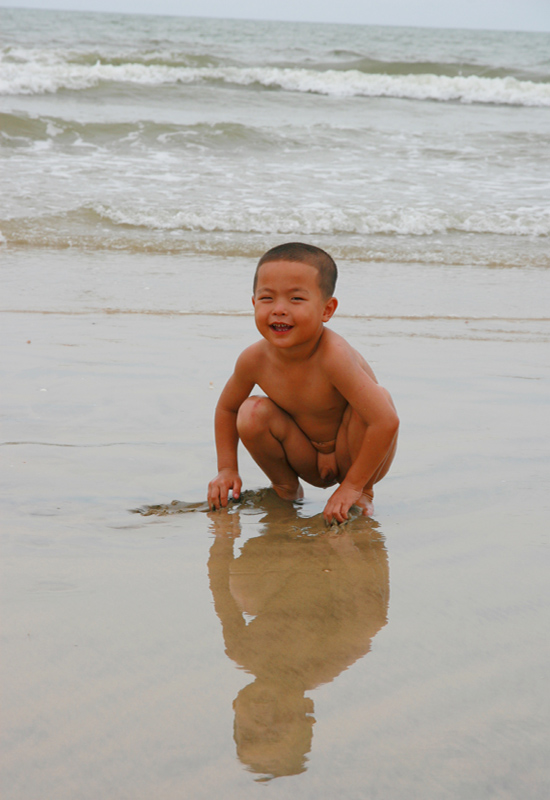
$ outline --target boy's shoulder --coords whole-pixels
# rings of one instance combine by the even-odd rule
[[[248,371],[256,365],[260,363],[263,358],[265,358],[266,352],[265,344],[264,340],[259,340],[245,348],[237,358],[236,369],[243,369]]]
[[[372,379],[376,381],[374,373],[366,360],[344,337],[327,328],[323,337],[321,352],[321,358],[325,369],[329,375],[339,375],[352,372],[359,370],[368,374]]]
[[[319,353],[323,359],[329,362],[333,360],[337,362],[344,358],[356,360],[362,358],[360,355],[344,337],[329,328],[325,328],[320,344]]]

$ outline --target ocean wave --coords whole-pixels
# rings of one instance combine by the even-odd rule
[[[155,245],[165,239],[176,245],[185,234],[328,236],[429,237],[452,234],[468,234],[497,235],[503,237],[530,237],[543,238],[550,235],[550,210],[537,207],[526,207],[500,212],[487,210],[467,213],[457,210],[452,212],[439,209],[384,208],[365,210],[323,207],[287,210],[249,207],[238,204],[233,207],[201,207],[196,205],[187,209],[147,208],[131,205],[115,207],[99,203],[64,212],[0,220],[0,228],[7,242],[17,244],[63,242],[70,246],[73,240],[102,237],[109,247],[119,239],[120,232],[124,231],[123,240],[134,238],[141,243],[148,237]]]
[[[317,63],[307,66],[318,71],[334,70],[341,71],[356,71],[368,74],[374,74],[400,76],[421,75],[428,75],[454,77],[464,77],[475,76],[487,78],[500,78],[513,77],[518,79],[539,82],[544,82],[548,77],[547,73],[535,70],[515,69],[513,71],[505,67],[498,67],[465,61],[448,62],[444,61],[426,61],[422,60],[408,61],[395,60],[391,61],[384,61],[358,55],[340,63],[328,62]],[[287,63],[287,67],[296,66]]]
[[[279,146],[282,142],[286,147],[300,143],[287,132],[283,134],[270,128],[263,128],[231,122],[180,124],[142,120],[131,122],[83,122],[52,116],[31,116],[25,113],[0,113],[0,138],[6,146],[27,146],[33,143],[55,138],[57,142],[72,144],[79,142],[101,146],[126,145],[141,142],[147,145],[174,145],[179,146],[183,143],[198,148],[216,149],[225,151],[253,146],[257,148]]]
[[[521,80],[514,77],[488,77],[476,75],[452,76],[426,73],[394,74],[368,73],[355,69],[329,69],[323,70],[271,67],[175,67],[162,64],[129,63],[117,64],[97,62],[93,64],[71,63],[49,52],[24,61],[3,59],[0,63],[0,95],[21,95],[54,93],[61,90],[80,91],[96,88],[102,84],[129,84],[147,87],[158,87],[164,85],[221,82],[226,84],[341,97],[387,97],[419,100],[528,106],[550,106],[550,83]]]
[[[113,224],[161,230],[181,230],[186,231],[297,234],[337,234],[342,233],[368,235],[376,234],[393,235],[422,236],[452,232],[496,234],[510,236],[550,236],[550,210],[545,208],[521,208],[511,211],[448,212],[439,209],[381,208],[376,211],[325,207],[295,209],[290,212],[240,207],[230,208],[187,209],[174,212],[131,209],[112,209],[100,204],[92,209],[100,218]]]
[[[0,221],[0,246],[9,250],[13,248],[119,252],[134,254],[176,255],[180,256],[207,255],[219,258],[237,257],[256,260],[267,249],[291,237],[279,232],[240,232],[188,230],[166,230],[111,223],[91,209],[83,209],[64,215],[50,215],[39,218],[24,218]],[[381,234],[320,233],[308,234],[300,231],[299,238],[325,248],[339,261],[344,260],[372,263],[412,265],[424,264],[433,266],[448,265],[497,269],[550,269],[550,259],[546,237],[531,237],[526,246],[525,237],[450,231],[443,235],[409,236]]]

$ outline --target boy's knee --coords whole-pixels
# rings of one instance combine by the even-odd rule
[[[273,404],[269,398],[260,396],[251,396],[242,403],[237,414],[237,430],[241,438],[257,434],[264,431],[269,424],[269,420],[271,416]]]
[[[394,410],[395,410],[395,405],[391,396],[391,395],[388,390],[383,387],[381,387],[387,399]]]

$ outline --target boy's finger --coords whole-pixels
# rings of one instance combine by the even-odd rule
[[[220,508],[221,502],[219,486],[215,485],[213,486],[209,486],[208,497],[207,496],[209,506],[214,510]]]
[[[334,521],[335,523],[340,524],[347,520],[348,518],[347,512],[343,511],[342,508],[338,508],[338,509],[324,513],[325,520],[327,525],[331,525]]]
[[[212,494],[209,494],[208,499],[208,504],[210,509],[212,510],[216,510],[219,506],[219,502],[217,498]]]

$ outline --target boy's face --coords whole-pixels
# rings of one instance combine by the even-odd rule
[[[279,348],[288,348],[316,341],[322,332],[323,324],[331,318],[337,306],[336,298],[325,298],[320,289],[317,269],[311,265],[298,262],[281,260],[263,263],[258,272],[256,289],[252,299],[255,311],[256,326],[263,337],[270,343]]]

